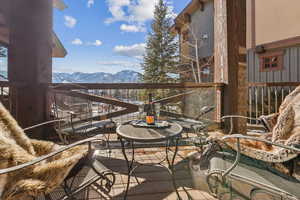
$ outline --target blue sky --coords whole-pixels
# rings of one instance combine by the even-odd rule
[[[64,58],[54,58],[53,63],[53,70],[57,72],[107,72],[114,73],[119,71],[128,69],[137,71],[141,71],[139,66],[144,50],[147,33],[150,29],[150,25],[153,15],[153,11],[154,5],[157,0],[64,0],[68,8],[62,11],[54,9],[54,29],[67,50],[69,54]],[[168,5],[172,11],[171,15],[177,15],[191,0],[168,0]]]

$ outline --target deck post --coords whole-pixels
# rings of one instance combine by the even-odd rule
[[[11,90],[12,94],[12,114],[23,128],[46,121],[48,118],[49,113],[47,111],[47,89],[45,85],[52,82],[52,0],[32,0],[28,1],[20,0],[10,0],[10,43],[8,53],[8,78],[11,83],[18,85]],[[47,136],[41,134],[42,130],[35,130],[33,137],[38,138],[45,137]]]
[[[246,56],[242,50],[246,48],[246,0],[215,0],[215,72],[215,76],[214,78],[215,82],[221,82],[225,83],[222,106],[223,110],[223,115],[241,115],[246,116],[247,112],[247,102],[248,94],[247,81]],[[244,133],[246,132],[246,120],[235,120],[234,122],[235,132]]]

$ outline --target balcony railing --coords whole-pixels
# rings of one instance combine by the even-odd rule
[[[62,93],[68,93],[74,96],[79,96],[73,92],[85,88],[89,91],[88,96],[81,94],[93,102],[93,105],[99,107],[98,114],[105,113],[101,118],[106,119],[113,118],[122,116],[124,120],[138,110],[137,104],[147,101],[146,93],[142,92],[146,90],[155,94],[158,91],[170,95],[160,100],[162,104],[169,104],[166,107],[170,112],[179,111],[175,109],[176,103],[178,105],[185,100],[187,104],[189,94],[193,91],[198,91],[198,96],[200,96],[200,91],[211,90],[211,93],[201,93],[207,97],[214,94],[214,98],[209,102],[216,106],[216,111],[213,117],[217,120],[221,117],[222,104],[221,100],[223,84],[221,83],[202,83],[198,84],[194,83],[172,83],[160,84],[138,83],[84,83],[79,84],[57,83],[49,85],[49,88],[54,88]],[[249,117],[257,118],[261,115],[265,115],[278,112],[279,107],[284,98],[300,84],[300,82],[280,82],[276,83],[249,83],[248,114]],[[16,85],[9,82],[3,81],[0,84],[0,100],[9,110],[11,107],[10,98],[12,98],[10,91]],[[118,104],[121,102],[126,104],[125,109],[120,110],[118,107],[123,107]],[[197,104],[196,100],[192,98],[192,104]],[[256,124],[256,121],[249,121],[250,124]],[[205,106],[199,104],[198,107]]]
[[[221,105],[216,98],[216,94],[220,94],[223,84],[217,83],[203,83],[199,84],[191,83],[167,83],[163,84],[135,83],[111,83],[107,84],[99,83],[86,83],[78,84],[58,83],[49,85],[51,93],[60,94],[88,100],[92,102],[93,111],[93,115],[92,119],[98,120],[113,119],[120,122],[135,118],[138,110],[138,105],[147,102],[147,93],[153,93],[155,97],[155,102],[160,103],[166,113],[171,115],[182,114],[193,117],[198,115],[202,106],[212,106]],[[217,111],[222,109],[220,108],[210,117],[216,120],[220,119],[220,112]]]
[[[286,96],[291,92],[298,86],[300,85],[300,82],[278,82],[276,83],[249,83],[249,91],[248,106],[249,104],[248,115],[250,117],[257,118],[262,115],[267,115],[273,113],[277,113],[279,108],[279,107]],[[255,124],[258,122],[256,121],[249,121],[250,124]]]

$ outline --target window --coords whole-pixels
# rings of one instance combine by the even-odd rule
[[[269,52],[262,54],[259,56],[260,62],[260,71],[262,72],[275,71],[282,70],[283,68],[283,58],[284,52],[282,51],[275,51],[273,52]]]

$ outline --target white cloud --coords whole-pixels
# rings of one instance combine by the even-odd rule
[[[102,41],[98,40],[93,41],[95,42],[85,42],[85,45],[92,46],[101,46],[103,44]],[[77,38],[75,39],[71,42],[73,45],[83,45],[84,43],[81,39]]]
[[[109,18],[104,22],[108,23],[111,23],[117,21],[121,21],[125,19],[126,15],[126,13],[124,7],[129,6],[130,4],[130,0],[106,0],[106,1],[108,5],[110,13],[111,11],[112,17],[113,18]]]
[[[120,27],[120,30],[127,32],[144,32],[146,31],[145,27],[141,26],[133,25],[122,24]]]
[[[79,38],[75,38],[77,39],[74,39],[71,43],[74,45],[82,45],[83,43]]]
[[[87,5],[88,8],[90,8],[94,5],[95,1],[93,0],[88,0]]]
[[[121,45],[117,46],[114,47],[114,52],[118,54],[119,55],[132,57],[136,58],[141,59],[145,51],[146,44],[144,43],[139,43],[141,44],[136,44],[129,46],[125,46]]]
[[[95,42],[88,42],[86,43],[87,45],[100,46],[103,44],[102,41],[98,40],[95,40]]]
[[[109,24],[115,22],[120,21],[129,23],[129,25],[124,24],[119,28],[123,31],[130,32],[145,32],[145,23],[148,21],[153,19],[155,6],[159,0],[106,0],[110,12],[112,17],[105,19],[105,23]],[[169,8],[169,12],[168,16],[174,19],[176,15],[173,11],[174,7],[171,0],[166,0],[167,5]]]
[[[111,11],[112,17],[105,20],[106,23],[112,23],[118,21],[123,21],[133,23],[137,23],[142,24],[149,20],[153,19],[155,6],[158,2],[158,0],[106,0],[110,13]],[[173,16],[175,15],[173,11],[174,7],[173,6],[172,1],[168,0],[166,1],[168,8],[169,6],[169,16]]]
[[[135,2],[133,0],[132,3],[129,7],[129,20],[135,22],[139,22],[143,23],[149,20],[153,19],[154,14],[154,10],[155,6],[158,1],[159,0],[150,0],[152,1],[146,0],[139,0]]]
[[[75,27],[75,26],[77,23],[77,21],[74,17],[65,15],[64,17],[65,21],[65,23],[64,23],[67,27],[71,28]]]
[[[174,6],[172,1],[168,1],[167,3],[168,9],[169,7],[168,13],[168,17],[172,19],[175,19],[178,15],[178,14],[174,12]]]
[[[102,44],[103,43],[99,40],[96,40],[94,43],[95,46],[101,46]]]

